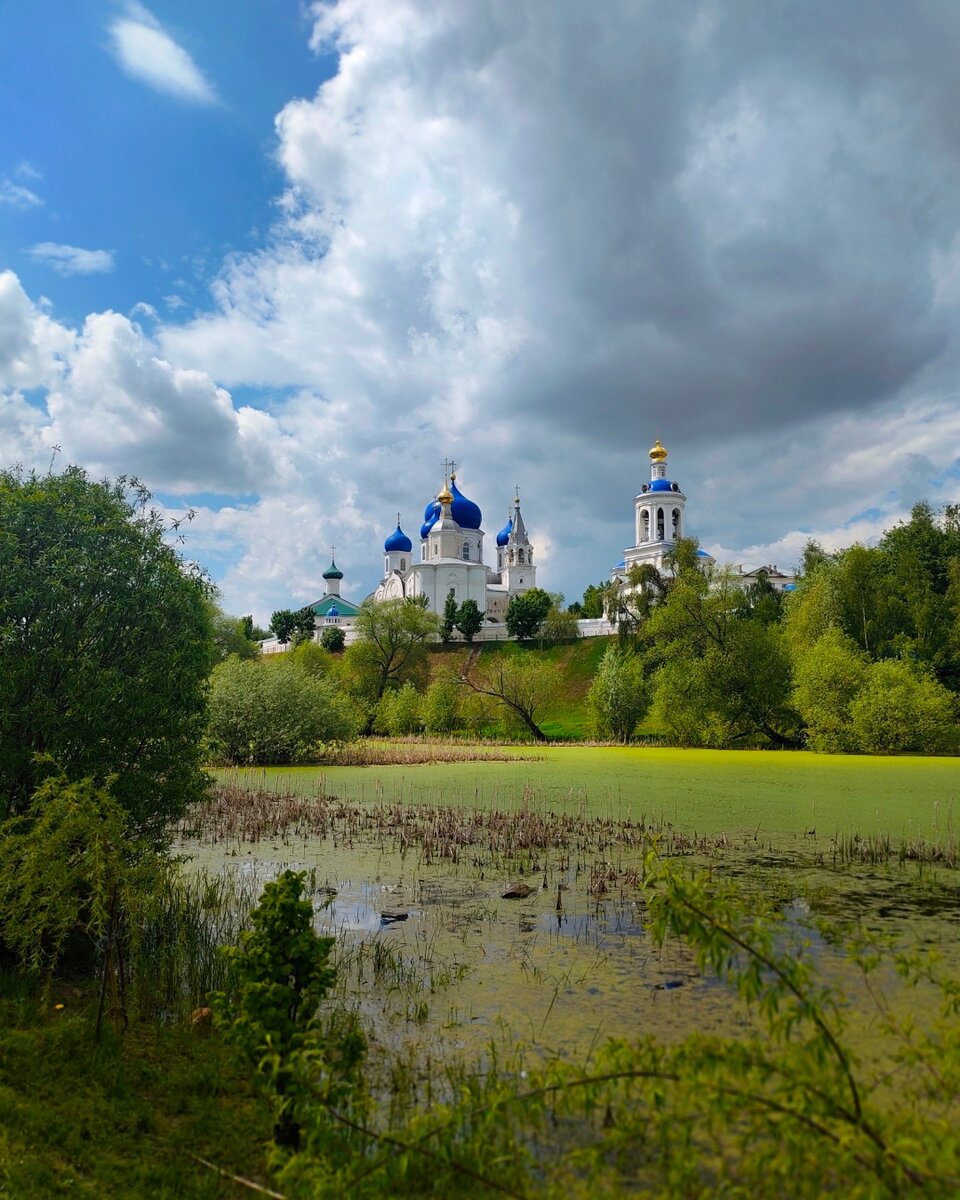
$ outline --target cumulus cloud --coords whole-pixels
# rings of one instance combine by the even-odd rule
[[[217,103],[216,92],[187,51],[175,41],[148,10],[138,3],[128,3],[124,14],[113,21],[108,28],[111,41],[111,50],[117,62],[127,74],[154,89],[188,102],[203,104]]]
[[[83,274],[107,273],[114,269],[114,256],[112,251],[87,249],[59,243],[43,242],[28,248],[26,252],[35,260],[50,266],[58,273],[64,276]]]
[[[313,48],[337,55],[338,71],[310,97],[292,99],[276,117],[277,155],[287,180],[271,239],[256,253],[230,256],[212,283],[212,304],[188,321],[158,325],[149,344],[105,314],[82,332],[77,351],[114,379],[133,371],[146,399],[126,385],[104,392],[109,419],[129,435],[122,453],[144,457],[156,437],[159,473],[171,479],[170,454],[184,454],[183,482],[201,477],[200,454],[170,430],[196,410],[213,445],[211,477],[258,494],[201,512],[193,536],[210,538],[210,553],[233,555],[224,575],[235,607],[266,609],[307,596],[331,540],[368,589],[376,581],[381,540],[399,507],[411,532],[448,453],[462,461],[461,485],[483,505],[487,529],[497,529],[516,480],[541,561],[543,582],[572,596],[618,561],[632,530],[632,499],[648,474],[647,447],[660,436],[689,501],[690,529],[737,562],[770,557],[784,566],[811,532],[830,540],[873,536],[925,492],[935,501],[958,499],[957,371],[960,366],[960,80],[948,50],[960,38],[960,9],[932,2],[910,7],[771,0],[750,17],[740,0],[697,0],[687,5],[537,3],[451,5],[445,0],[345,0],[314,4]],[[80,371],[63,394],[77,444],[94,454],[97,438],[70,396],[94,399],[93,374]],[[262,389],[261,408],[231,414],[224,387]],[[167,37],[144,11],[129,9],[121,21]]]

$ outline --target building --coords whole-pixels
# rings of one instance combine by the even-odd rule
[[[680,538],[691,536],[686,526],[685,511],[686,497],[678,482],[667,478],[668,452],[658,439],[650,451],[651,475],[649,483],[644,483],[634,501],[634,529],[635,543],[625,549],[623,559],[611,570],[611,580],[624,584],[631,567],[646,564],[660,572],[670,574],[665,560]],[[764,578],[778,591],[792,591],[795,585],[795,575],[780,570],[775,564],[748,569],[739,563],[734,569],[747,586]],[[706,551],[700,548],[697,552],[705,567],[713,566],[717,560]]]
[[[396,528],[384,542],[384,576],[371,597],[375,602],[424,595],[430,610],[441,614],[451,590],[458,604],[472,599],[488,622],[503,622],[510,598],[537,585],[534,549],[529,540],[516,494],[505,525],[496,536],[497,556],[496,570],[484,563],[482,517],[480,507],[460,491],[452,463],[445,464],[443,488],[426,504],[417,553],[409,536],[402,530],[399,513]]]

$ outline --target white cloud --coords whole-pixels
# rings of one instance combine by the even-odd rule
[[[156,90],[185,101],[202,104],[217,103],[216,92],[191,57],[162,27],[149,11],[137,3],[129,3],[124,14],[110,24],[111,49],[118,63],[126,73]]]
[[[112,251],[87,249],[59,243],[43,242],[28,248],[26,252],[37,261],[50,266],[61,275],[66,276],[81,274],[107,273],[114,269],[114,256]]]
[[[8,179],[0,179],[0,204],[21,210],[25,210],[42,205],[43,201],[35,192],[25,186],[15,183]]]

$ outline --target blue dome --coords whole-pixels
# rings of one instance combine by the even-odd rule
[[[438,501],[434,500],[427,504],[424,513],[424,521],[419,532],[422,539],[426,538],[433,526],[439,518],[441,513],[441,507]]]
[[[672,491],[672,483],[665,479],[657,479],[652,482],[650,486],[650,491],[655,492]]]
[[[384,544],[385,553],[398,552],[412,552],[412,543],[410,539],[402,530],[398,521],[396,530],[387,538]]]
[[[340,612],[335,604],[330,606],[327,613],[327,618],[334,618],[340,616]]]
[[[477,505],[462,494],[457,487],[455,480],[451,479],[450,488],[453,498],[451,505],[451,515],[454,521],[463,529],[479,529],[482,521],[481,511]]]
[[[513,528],[512,516],[504,527],[497,535],[496,542],[498,547],[506,546]]]

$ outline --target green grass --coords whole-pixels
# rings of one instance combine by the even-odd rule
[[[960,834],[960,760],[953,758],[830,756],[802,752],[685,750],[636,747],[524,747],[516,747],[514,762],[479,762],[388,767],[279,768],[230,773],[230,778],[250,780],[251,784],[313,793],[320,789],[351,800],[505,806],[527,802],[607,812],[666,819],[685,831],[734,833],[757,830],[762,834],[796,835],[815,828],[820,835],[836,832],[887,833],[894,837],[939,839]]]
[[[218,1038],[198,1038],[185,1026],[133,1025],[120,1042],[108,1037],[100,1047],[93,1040],[93,1017],[77,989],[60,990],[61,1010],[44,1004],[12,976],[0,980],[7,997],[0,1002],[0,1196],[42,1200],[58,1196],[162,1200],[250,1196],[249,1190],[228,1182],[190,1157],[190,1151],[244,1177],[264,1181],[263,1148],[270,1137],[272,1115],[265,1099],[253,1093],[248,1073],[237,1071]]]

